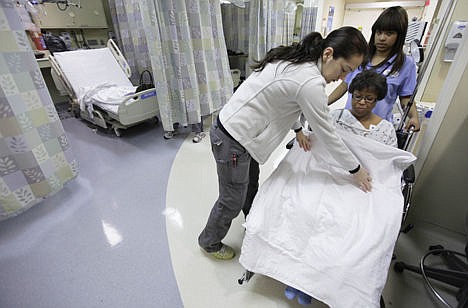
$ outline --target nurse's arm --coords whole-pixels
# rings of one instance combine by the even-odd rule
[[[330,105],[337,101],[338,100],[347,92],[348,86],[346,82],[342,81],[332,92],[328,97],[328,105]]]
[[[418,115],[415,102],[413,103],[408,114],[409,119],[405,129],[409,129],[410,126],[414,126],[414,131],[419,131],[420,129],[420,124]],[[411,97],[409,96],[400,96],[399,99],[400,99],[400,103],[402,108],[405,109]]]

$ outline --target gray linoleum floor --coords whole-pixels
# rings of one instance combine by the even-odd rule
[[[182,138],[168,142],[162,139],[162,127],[149,122],[128,130],[119,138],[114,135],[91,129],[84,122],[71,117],[62,121],[80,165],[80,175],[61,191],[20,215],[0,223],[0,308],[32,307],[183,307],[172,269],[166,234],[165,218],[161,213],[165,207],[167,180],[174,157],[182,142]]]
[[[149,122],[124,132],[121,138],[88,127],[87,123],[70,117],[64,117],[63,124],[80,164],[80,175],[60,192],[18,216],[0,223],[0,308],[149,307],[177,308],[182,306],[198,308],[212,308],[195,303],[200,296],[216,297],[224,308],[252,307],[253,295],[261,302],[270,304],[257,307],[298,307],[293,302],[287,303],[281,293],[284,286],[256,275],[251,283],[241,288],[236,284],[238,269],[232,277],[222,277],[228,280],[229,290],[223,289],[213,280],[204,281],[206,294],[191,294],[202,278],[195,275],[185,275],[186,295],[179,290],[171,260],[164,211],[166,207],[166,190],[172,165],[186,135],[181,134],[169,142],[162,139],[162,127]],[[441,244],[448,248],[463,251],[465,240],[463,235],[451,233],[426,223],[412,220],[416,227],[410,233],[401,235],[397,243],[396,252],[397,258],[415,265],[429,245]],[[421,308],[442,307],[427,290],[420,277],[412,273],[397,274],[391,268],[384,294],[386,307],[405,308]],[[190,249],[196,251],[191,259],[219,274],[228,267],[206,258],[192,240]],[[435,284],[454,307],[456,288]],[[206,204],[206,211],[197,211],[186,219],[194,219],[202,226],[211,204]],[[241,305],[234,304],[234,300],[243,291],[248,300],[240,299]],[[194,154],[209,143],[195,144]],[[258,284],[270,291],[259,292]],[[242,238],[234,238],[238,245]],[[214,172],[206,176],[216,176]]]

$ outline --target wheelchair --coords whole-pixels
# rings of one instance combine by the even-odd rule
[[[409,232],[413,228],[412,224],[405,225],[406,219],[408,215],[411,204],[411,197],[415,180],[415,176],[414,165],[410,165],[409,167],[404,170],[402,177],[402,192],[404,200],[403,205],[401,223],[401,227],[400,232],[405,233]],[[404,150],[408,149],[414,135],[414,127],[410,127],[409,131],[402,128],[397,129],[397,138],[398,148]],[[246,270],[238,280],[238,284],[241,285],[248,282],[256,273]],[[290,149],[294,146],[295,137],[286,144],[286,149]],[[380,302],[380,307],[383,308],[385,307],[385,303],[383,297],[381,297]]]

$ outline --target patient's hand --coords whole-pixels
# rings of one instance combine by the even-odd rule
[[[306,151],[310,151],[311,147],[311,143],[309,138],[301,131],[300,131],[296,133],[296,138],[300,147]]]
[[[371,183],[372,179],[366,169],[361,167],[358,172],[356,172],[353,176],[360,189],[364,191],[365,192],[370,192],[372,188],[372,187]]]
[[[409,130],[412,125],[414,128],[415,133],[416,132],[420,130],[420,123],[418,118],[417,116],[415,117],[410,117],[408,122],[405,128],[408,130]]]

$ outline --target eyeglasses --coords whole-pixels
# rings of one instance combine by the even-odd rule
[[[370,104],[374,103],[377,99],[376,97],[367,96],[363,96],[358,94],[354,94],[353,92],[352,97],[353,99],[357,101],[360,101],[364,99],[366,103]]]

